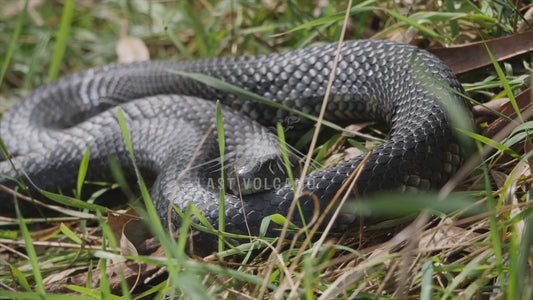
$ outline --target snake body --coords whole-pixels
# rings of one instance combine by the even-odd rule
[[[151,194],[160,218],[166,219],[170,201],[183,210],[189,202],[195,204],[214,227],[218,225],[219,191],[208,185],[220,173],[215,167],[204,167],[220,156],[216,134],[209,134],[195,163],[176,188],[176,178],[186,168],[207,130],[216,123],[214,99],[222,102],[228,162],[245,161],[261,153],[279,153],[279,144],[266,127],[290,119],[298,127],[313,124],[285,111],[221,91],[187,77],[177,75],[173,70],[204,74],[243,88],[285,106],[317,116],[326,91],[338,44],[326,44],[292,51],[266,55],[186,61],[153,61],[105,65],[68,76],[38,88],[6,113],[0,122],[0,133],[18,169],[24,171],[35,185],[46,190],[61,190],[66,193],[76,186],[76,175],[84,154],[90,145],[89,179],[109,179],[108,155],[113,153],[126,173],[131,174],[133,170],[130,156],[117,120],[117,105],[123,109],[134,149],[136,165],[155,179]],[[358,120],[370,120],[387,123],[391,128],[389,140],[374,149],[356,185],[359,193],[364,194],[382,190],[418,188],[428,189],[441,187],[463,162],[464,154],[453,133],[446,111],[448,105],[468,106],[458,94],[465,92],[449,68],[431,54],[414,46],[388,41],[361,40],[344,42],[325,116],[326,120],[344,124]],[[257,233],[263,217],[276,213],[286,214],[293,197],[293,188],[289,183],[273,189],[244,195],[242,200],[236,195],[226,194],[226,231],[245,234],[247,221],[252,233]],[[323,209],[362,160],[361,156],[306,176],[304,190],[316,196]],[[316,206],[311,196],[300,199],[305,216],[311,216]],[[10,162],[4,158],[0,165],[0,173],[16,177]],[[2,192],[0,208],[12,211],[12,197]],[[13,187],[13,182],[2,176],[0,183]],[[179,217],[173,213],[173,223],[179,225]]]

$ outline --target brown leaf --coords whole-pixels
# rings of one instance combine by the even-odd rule
[[[135,247],[136,251],[138,251],[140,246],[153,236],[142,220],[133,219],[128,221],[123,228],[122,234],[122,238],[127,239],[131,244],[131,245]]]
[[[486,49],[484,42],[477,42],[473,43],[441,48],[427,49],[445,62],[452,70],[456,74],[464,73],[484,66],[491,65],[492,61]],[[529,52],[533,51],[533,30],[487,41],[486,43],[496,59],[500,61],[507,59]]]
[[[123,229],[126,223],[130,221],[130,220],[135,218],[131,216],[137,216],[137,213],[132,209],[131,209],[123,211],[118,211],[122,214],[118,214],[112,213],[107,216],[107,222],[113,233],[117,242],[120,242]]]

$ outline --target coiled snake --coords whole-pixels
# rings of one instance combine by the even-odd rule
[[[174,194],[176,178],[184,170],[208,128],[216,124],[215,100],[222,101],[226,142],[227,161],[229,165],[252,159],[262,153],[267,158],[280,152],[278,143],[263,125],[271,126],[289,119],[298,126],[310,123],[281,110],[217,90],[190,78],[177,75],[173,70],[205,74],[240,87],[284,105],[314,115],[318,115],[334,60],[337,44],[326,44],[288,52],[267,55],[190,61],[154,61],[105,65],[65,77],[37,89],[6,113],[0,122],[0,133],[18,168],[26,173],[35,185],[46,190],[61,190],[67,194],[76,184],[76,176],[83,156],[90,145],[89,180],[109,179],[108,155],[113,153],[126,173],[132,173],[132,163],[117,120],[117,105],[121,106],[127,120],[137,164],[146,176],[155,178],[151,195],[161,218],[166,218],[170,200],[183,210],[188,202],[194,203],[214,226],[218,224],[219,191],[212,184],[220,172],[208,163],[219,158],[217,135],[212,133],[203,145],[200,154]],[[389,140],[374,150],[357,183],[357,190],[362,194],[388,189],[437,188],[443,185],[461,164],[464,155],[454,136],[445,111],[448,104],[457,103],[464,107],[469,107],[453,90],[462,93],[463,89],[451,70],[430,53],[410,45],[386,41],[363,40],[344,42],[325,119],[343,124],[357,120],[373,120],[386,123],[391,127]],[[253,233],[257,233],[263,217],[276,213],[285,214],[293,198],[293,189],[289,183],[268,190],[244,195],[242,201],[235,195],[226,195],[226,230],[235,233],[245,233],[245,217]],[[303,189],[319,197],[321,208],[325,207],[363,158],[359,157],[333,167],[312,173],[306,177]],[[2,192],[0,207],[4,210],[13,211],[12,197]],[[0,165],[0,174],[16,176],[10,163],[4,158]],[[302,202],[304,214],[311,215],[315,205],[310,197],[303,197]],[[13,182],[2,176],[0,183],[13,187]],[[174,213],[174,224],[179,224],[179,218]]]

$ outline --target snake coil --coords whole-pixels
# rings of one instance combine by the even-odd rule
[[[206,74],[270,99],[285,106],[317,116],[324,97],[338,44],[326,44],[288,52],[267,55],[188,61],[153,61],[105,65],[65,77],[37,89],[6,113],[0,123],[0,135],[9,150],[18,169],[24,171],[35,185],[46,190],[60,190],[67,192],[76,186],[76,175],[84,154],[90,145],[90,160],[87,180],[109,179],[108,156],[113,153],[127,174],[133,174],[132,162],[117,120],[116,106],[120,106],[126,117],[137,164],[143,172],[154,178],[152,197],[161,218],[166,218],[170,201],[183,210],[190,201],[199,208],[211,224],[217,227],[219,192],[212,184],[219,172],[205,165],[219,157],[216,134],[209,135],[194,166],[182,180],[176,192],[176,178],[186,167],[206,131],[216,123],[214,99],[224,103],[223,113],[227,144],[228,161],[245,161],[263,153],[267,156],[279,153],[279,144],[265,127],[289,120],[298,127],[311,124],[284,111],[224,92],[191,79],[177,75],[172,70]],[[451,70],[430,53],[410,45],[388,41],[362,40],[344,42],[325,119],[343,124],[359,120],[372,120],[389,124],[391,129],[388,141],[374,149],[357,183],[358,193],[365,194],[381,190],[419,188],[428,189],[441,187],[462,163],[464,155],[454,135],[446,112],[449,106],[469,107],[458,94],[465,92]],[[246,220],[253,233],[257,233],[263,217],[276,213],[285,214],[293,198],[291,184],[284,184],[274,189],[242,196],[244,201],[233,195],[226,195],[226,228],[228,232],[246,233]],[[309,174],[304,181],[304,190],[317,196],[323,209],[362,160],[361,156],[331,168]],[[10,163],[4,157],[0,164],[0,174],[17,177]],[[304,197],[301,204],[305,215],[311,216],[315,205],[311,197]],[[0,196],[0,209],[12,211],[12,196]],[[2,176],[0,183],[13,187],[14,183]],[[179,224],[178,214],[173,214],[174,224]]]

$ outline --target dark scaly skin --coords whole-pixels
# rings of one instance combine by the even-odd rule
[[[75,174],[88,145],[91,145],[90,178],[106,178],[107,153],[115,153],[126,171],[131,171],[131,163],[117,122],[115,104],[124,108],[135,149],[136,160],[142,169],[157,176],[152,195],[161,219],[167,216],[168,201],[172,201],[183,210],[189,201],[201,209],[211,224],[218,225],[218,191],[205,187],[205,167],[194,168],[187,176],[174,198],[175,179],[188,162],[195,148],[208,127],[215,124],[215,103],[180,95],[189,95],[213,101],[219,99],[225,105],[224,114],[229,153],[237,153],[240,148],[251,157],[258,151],[274,148],[266,131],[255,122],[268,126],[287,120],[288,113],[216,90],[190,79],[178,76],[168,70],[203,73],[244,88],[281,104],[317,116],[324,96],[338,44],[330,44],[277,54],[184,62],[168,61],[154,61],[102,66],[69,76],[37,89],[5,114],[0,124],[0,134],[12,155],[38,186],[53,190],[59,185],[64,191],[75,186]],[[454,138],[443,106],[450,105],[468,106],[461,98],[441,84],[447,85],[459,93],[464,92],[459,82],[449,68],[432,55],[413,46],[394,42],[365,40],[345,42],[325,118],[330,121],[345,123],[360,120],[375,120],[391,126],[390,139],[374,150],[357,184],[360,195],[383,190],[417,188],[428,189],[441,187],[462,163],[464,154]],[[274,213],[286,214],[293,197],[292,188],[287,185],[277,189],[244,197],[244,211],[239,197],[226,195],[227,232],[246,233],[244,213],[253,233],[257,233],[262,218]],[[317,195],[323,209],[363,158],[359,157],[334,167],[307,176],[304,189]],[[217,141],[213,134],[207,141],[198,163],[218,158]],[[310,216],[315,206],[309,196],[302,200],[305,213]],[[15,176],[8,161],[0,162],[0,173]],[[13,203],[2,195],[0,208],[10,210]],[[309,125],[307,121],[299,120],[297,126]],[[179,225],[179,220],[174,213],[174,224]],[[13,186],[3,178],[0,183]]]

